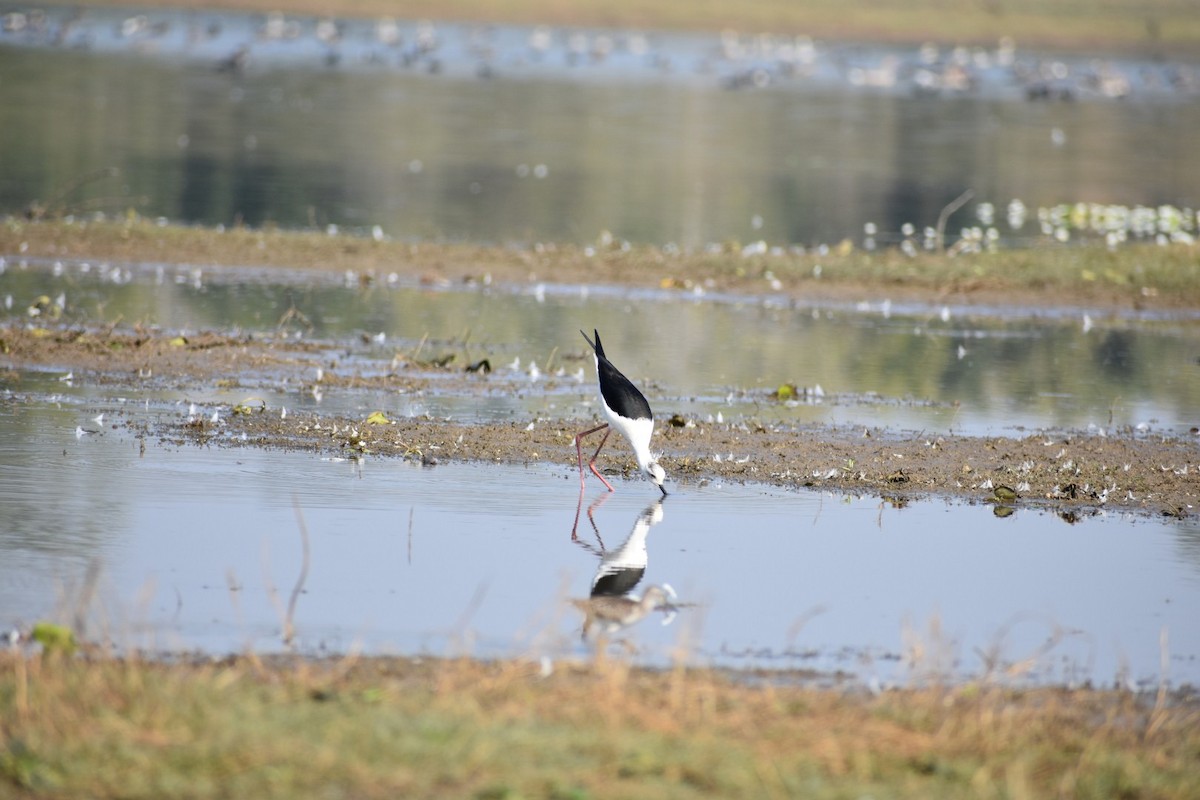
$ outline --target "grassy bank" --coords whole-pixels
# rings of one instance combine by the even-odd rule
[[[710,291],[782,292],[807,299],[854,300],[882,298],[1034,306],[1171,309],[1200,308],[1200,251],[1196,244],[1129,244],[1110,250],[1102,245],[1060,245],[959,255],[926,250],[909,257],[896,248],[867,252],[849,245],[823,253],[744,254],[734,245],[719,253],[676,253],[654,248],[548,246],[523,248],[395,242],[354,235],[243,229],[221,230],[162,225],[138,218],[117,222],[10,221],[0,226],[0,254],[15,258],[112,260],[117,262],[281,267],[352,272],[369,282],[393,273],[431,283],[458,283],[475,280],[589,282]]]
[[[1002,0],[950,3],[896,0],[811,0],[802,4],[785,0],[748,0],[744,2],[689,2],[682,0],[648,3],[631,0],[578,0],[569,4],[550,0],[418,0],[398,6],[388,0],[284,0],[214,0],[205,7],[262,13],[281,11],[294,14],[377,17],[386,16],[506,23],[718,31],[725,28],[785,35],[803,34],[819,38],[892,42],[915,44],[930,40],[955,44],[994,46],[1001,36],[1013,37],[1021,47],[1049,48],[1102,53],[1133,53],[1195,58],[1200,49],[1200,17],[1189,0],[1109,0],[1097,4],[1083,0]],[[83,0],[82,5],[111,6],[194,7],[192,0]]]
[[[757,684],[702,670],[642,671],[612,662],[560,666],[549,675],[525,662],[374,659],[321,662],[282,659],[268,665],[252,656],[201,665],[163,665],[139,661],[8,654],[0,656],[0,794],[52,797],[393,797],[397,796],[610,798],[656,796],[856,797],[1192,797],[1200,777],[1200,708],[1194,700],[1095,690],[1014,690],[982,685],[869,694]]]

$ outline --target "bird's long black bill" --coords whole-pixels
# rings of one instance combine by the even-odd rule
[[[662,496],[665,497],[669,494],[668,493],[664,486],[660,485],[658,487],[662,493]]]

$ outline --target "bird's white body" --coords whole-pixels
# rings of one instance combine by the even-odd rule
[[[639,469],[644,472],[649,472],[649,465],[656,460],[650,449],[650,444],[654,427],[654,421],[652,417],[642,418],[626,418],[618,414],[609,406],[602,392],[598,394],[604,416],[611,427],[621,433],[628,442],[633,450]],[[595,358],[597,369],[599,371],[599,358]]]

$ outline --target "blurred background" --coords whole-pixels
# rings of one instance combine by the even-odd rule
[[[1200,125],[1200,17],[1189,2],[868,2],[633,3],[629,2],[271,3],[250,1],[194,5],[165,2],[137,8],[98,3],[65,6],[4,4],[0,42],[0,212],[31,216],[133,212],[183,223],[352,229],[398,239],[502,243],[626,241],[692,249],[725,243],[807,248],[848,240],[873,246],[920,240],[944,207],[969,189],[973,194],[947,226],[952,235],[979,224],[1020,245],[1051,232],[1036,219],[1036,209],[1065,203],[1195,207],[1200,179],[1193,138]]]

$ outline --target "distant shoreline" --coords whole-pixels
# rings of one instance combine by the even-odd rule
[[[1119,0],[1081,13],[1078,4],[1057,0],[1010,0],[1004,3],[953,4],[827,0],[794,4],[785,0],[749,0],[743,3],[695,4],[674,0],[658,3],[640,3],[621,0],[581,0],[568,4],[539,0],[434,2],[419,0],[398,6],[388,0],[362,0],[340,3],[317,0],[215,0],[204,7],[204,13],[228,12],[352,18],[396,17],[485,24],[518,24],[652,30],[707,31],[735,30],[747,35],[807,36],[820,40],[915,45],[930,41],[944,46],[994,47],[1001,38],[1010,37],[1019,48],[1080,55],[1119,56],[1196,61],[1200,56],[1200,18],[1188,5],[1164,0]],[[106,0],[84,0],[69,4],[72,8],[196,9],[189,0],[143,0],[139,2],[110,2]]]
[[[731,247],[717,252],[672,252],[650,245],[600,247],[549,243],[525,247],[380,239],[347,231],[287,230],[277,226],[217,228],[171,224],[130,215],[122,219],[68,218],[66,209],[52,209],[35,223],[8,216],[0,229],[0,258],[45,260],[98,259],[129,263],[229,265],[360,273],[378,278],[397,270],[437,285],[481,281],[514,282],[599,283],[695,293],[782,294],[805,302],[854,303],[883,300],[937,306],[956,304],[979,309],[1071,309],[1113,315],[1192,318],[1200,307],[1200,267],[1195,244],[1134,242],[1110,250],[1103,243],[1064,245],[1046,242],[1028,248],[960,255],[923,250],[910,257],[897,248],[868,251],[849,245],[820,251],[747,254]]]

